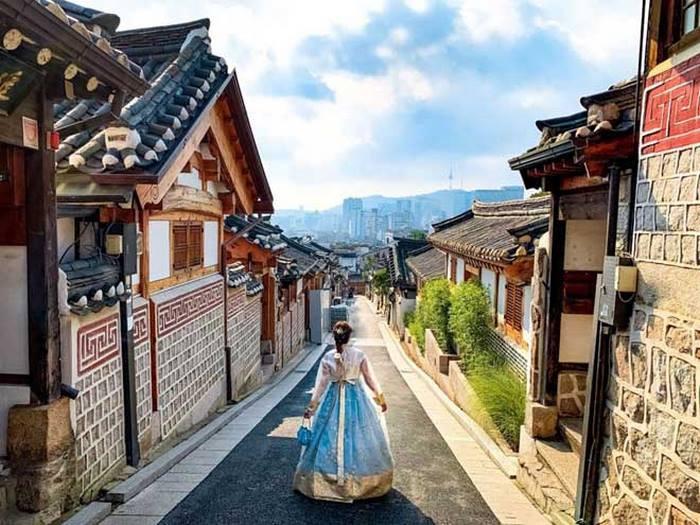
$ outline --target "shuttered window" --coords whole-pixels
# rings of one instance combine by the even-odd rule
[[[505,322],[518,332],[522,329],[523,303],[523,291],[522,287],[509,282],[506,286]]]
[[[175,222],[172,226],[172,258],[173,270],[176,272],[194,269],[202,265],[203,257],[203,223],[191,221],[189,222]]]

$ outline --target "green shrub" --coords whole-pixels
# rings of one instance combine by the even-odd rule
[[[496,366],[483,366],[473,367],[469,374],[469,382],[487,412],[498,429],[505,439],[514,450],[518,450],[520,428],[524,422],[526,395],[525,383],[505,365],[501,364]]]
[[[422,349],[424,349],[425,339],[425,329],[431,329],[433,332],[441,348],[448,350],[451,346],[451,338],[449,327],[450,300],[452,284],[447,279],[438,279],[430,281],[422,288],[414,319],[414,323],[419,331],[422,327],[421,334],[416,336]]]
[[[451,337],[449,329],[449,322],[450,300],[452,284],[446,278],[428,281],[421,290],[416,309],[412,312],[412,316],[406,316],[405,321],[421,352],[425,352],[425,329],[431,329],[442,349],[449,349],[451,345]]]
[[[408,326],[412,323],[414,318],[415,318],[415,312],[414,310],[411,310],[404,312],[403,319],[404,326]]]
[[[488,362],[492,353],[487,350],[488,333],[490,321],[490,303],[487,291],[478,281],[471,280],[454,287],[451,296],[451,305],[449,319],[449,329],[453,339],[459,348],[463,363],[466,369],[484,360]]]

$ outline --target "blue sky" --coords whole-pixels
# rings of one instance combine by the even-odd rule
[[[278,208],[324,209],[335,205],[347,196],[412,194],[446,188],[451,168],[455,174],[455,187],[486,188],[519,183],[519,177],[507,167],[507,159],[537,142],[534,120],[578,111],[578,98],[635,74],[639,19],[639,0],[296,0],[170,0],[163,2],[84,0],[84,4],[121,15],[123,29],[210,17],[213,51],[237,69],[250,117]]]

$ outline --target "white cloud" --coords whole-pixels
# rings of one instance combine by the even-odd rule
[[[431,4],[430,0],[404,0],[405,5],[410,9],[416,12],[421,13],[427,11]]]
[[[435,94],[435,88],[427,78],[417,70],[398,66],[379,76],[365,76],[344,72],[333,72],[321,75],[321,79],[328,88],[334,92],[334,99],[313,101],[298,97],[248,96],[249,112],[261,143],[273,145],[283,150],[298,167],[329,165],[343,161],[343,157],[359,146],[372,146],[376,144],[375,129],[379,121],[400,105],[431,99]]]
[[[529,86],[520,88],[505,94],[504,98],[505,102],[511,106],[522,109],[540,109],[555,112],[565,104],[570,105],[576,101],[567,100],[562,93],[552,88],[545,86],[539,85],[537,86]]]
[[[457,4],[460,16],[460,23],[468,39],[478,43],[484,43],[495,38],[510,41],[516,40],[525,34],[525,23],[522,10],[522,0],[460,0]]]
[[[398,27],[393,29],[390,33],[389,38],[391,42],[397,45],[403,45],[409,40],[410,36],[409,32],[406,28],[402,27]]]
[[[561,2],[561,0],[531,0],[538,10],[533,22],[539,30],[552,32],[568,43],[581,59],[594,65],[605,66],[626,64],[631,74],[634,70],[638,46],[641,11],[639,0],[589,0],[585,2]]]

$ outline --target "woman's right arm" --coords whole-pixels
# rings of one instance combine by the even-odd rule
[[[330,366],[323,360],[322,360],[318,371],[315,385],[312,394],[311,400],[304,414],[307,418],[314,414],[322,397],[328,386],[330,379]]]

